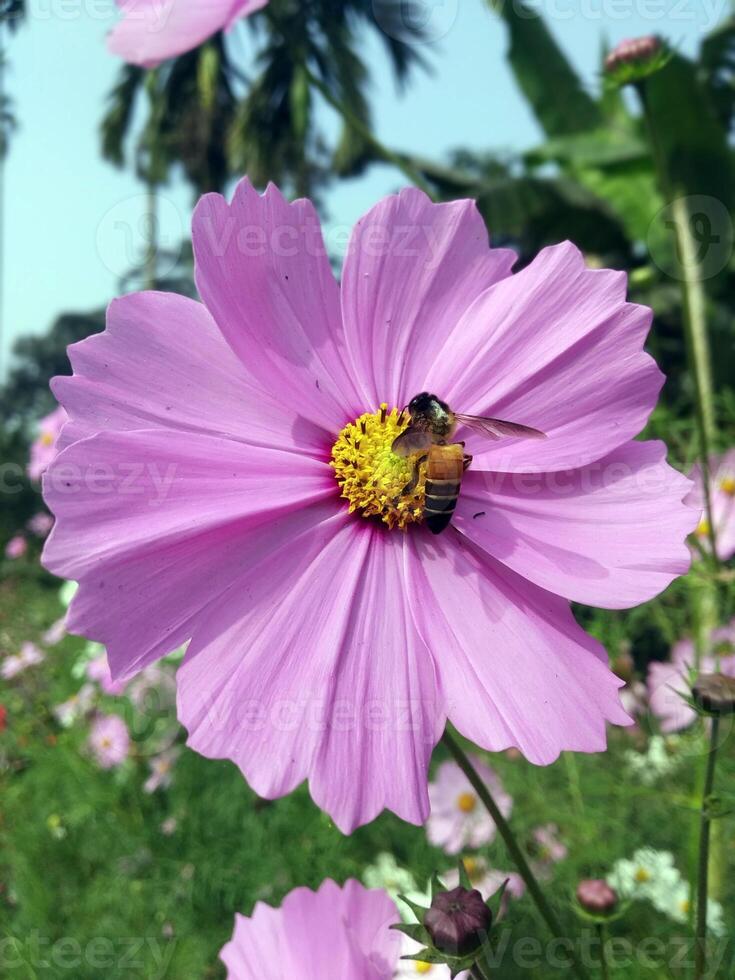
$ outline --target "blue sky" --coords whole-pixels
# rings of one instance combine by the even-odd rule
[[[3,366],[11,343],[20,334],[47,329],[54,315],[63,310],[85,310],[108,301],[117,291],[118,276],[127,269],[140,241],[138,229],[143,206],[142,189],[131,174],[117,171],[99,158],[97,127],[119,63],[105,50],[104,37],[115,18],[113,0],[28,0],[31,17],[9,44],[10,65],[6,85],[14,99],[21,127],[6,165],[6,265],[3,295],[4,323]],[[377,133],[386,144],[437,158],[455,146],[516,149],[532,145],[539,137],[537,126],[517,91],[505,61],[505,29],[482,0],[435,0],[441,21],[440,39],[424,48],[434,66],[433,74],[417,73],[405,95],[398,97],[378,41],[369,41],[368,58],[375,71],[374,104]],[[729,0],[534,0],[534,6],[545,11],[552,29],[577,66],[587,86],[595,89],[602,36],[612,41],[653,31],[664,33],[685,51],[693,51],[705,31],[725,13]],[[334,228],[349,225],[379,197],[405,182],[393,169],[378,166],[362,179],[339,183],[327,198],[328,224]],[[161,206],[163,235],[173,246],[187,229],[192,202],[189,189],[174,184],[165,189]],[[243,57],[249,57],[245,31],[241,28]]]

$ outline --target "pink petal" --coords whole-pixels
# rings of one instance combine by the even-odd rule
[[[331,526],[320,526],[317,534],[297,542],[290,536],[248,554],[248,567],[224,600],[208,611],[207,622],[196,630],[178,677],[179,718],[189,731],[189,745],[207,757],[233,759],[258,794],[269,799],[284,795],[308,777],[313,798],[345,833],[374,818],[385,806],[410,822],[421,823],[428,814],[427,773],[430,754],[443,728],[444,716],[437,709],[432,661],[417,636],[404,604],[402,574],[402,540],[340,511]]]
[[[390,980],[400,953],[400,935],[388,927],[400,920],[395,905],[385,892],[368,890],[352,879],[341,890],[332,880],[326,880],[316,893],[304,888],[295,889],[287,896],[280,909],[273,909],[261,903],[257,904],[251,917],[236,916],[235,931],[232,939],[219,954],[228,969],[228,980],[339,980]]]
[[[249,537],[260,527],[268,534],[274,521],[286,524],[315,521],[302,510],[323,500],[332,514],[334,486],[328,466],[306,456],[259,448],[213,436],[160,429],[134,432],[105,432],[72,445],[59,455],[46,475],[44,486],[47,503],[58,519],[44,549],[44,563],[54,574],[81,582],[69,614],[69,629],[105,644],[114,678],[129,674],[180,645],[191,635],[192,624],[203,607],[223,592],[248,561]]]
[[[597,463],[570,472],[533,475],[469,472],[463,482],[455,519],[456,527],[487,552],[540,587],[578,602],[610,608],[623,608],[646,601],[661,592],[676,577],[687,572],[691,557],[685,539],[697,524],[699,512],[683,503],[692,484],[665,463],[665,444],[631,442]]]
[[[342,305],[347,341],[354,366],[363,383],[366,407],[375,409],[383,401],[399,406],[426,388],[436,354],[475,299],[490,285],[508,275],[517,256],[506,249],[490,250],[485,225],[473,201],[463,200],[437,206],[420,190],[408,188],[379,202],[355,226],[343,270]]]
[[[566,602],[520,578],[451,530],[433,539],[423,533],[406,537],[408,597],[419,632],[434,653],[440,688],[450,719],[461,733],[486,750],[499,751],[516,745],[530,761],[540,765],[553,762],[563,750],[591,752],[605,750],[605,721],[623,725],[631,723],[620,705],[617,691],[624,683],[610,672],[603,648],[577,625]]]
[[[276,392],[269,393],[254,385],[238,357],[232,352],[204,304],[172,293],[146,292],[124,296],[109,305],[106,330],[69,347],[69,355],[75,373],[73,377],[58,377],[51,383],[55,394],[73,419],[62,433],[60,448],[105,429],[125,430],[157,427],[224,436],[250,443],[295,451],[328,454],[329,443],[320,429],[308,427],[297,411],[287,409]]]
[[[468,452],[475,455],[474,468],[518,472],[547,472],[576,468],[600,459],[641,432],[654,406],[663,378],[654,361],[642,350],[652,317],[650,309],[625,303],[626,276],[622,273],[586,269],[580,251],[568,242],[542,251],[528,267],[490,287],[471,307],[444,346],[434,351],[434,367],[427,379],[427,387],[442,393],[451,406],[463,413],[493,416],[537,427],[547,434],[547,440],[506,440],[489,446],[468,433]]]
[[[196,262],[196,280],[201,295],[227,340],[258,385],[277,394],[309,420],[335,435],[344,425],[365,410],[347,364],[340,318],[339,291],[324,248],[318,216],[311,202],[302,199],[289,205],[273,184],[261,197],[246,178],[237,185],[231,205],[218,194],[206,194],[195,208],[192,233]]]
[[[237,19],[252,13],[266,5],[269,0],[176,0],[116,0],[124,17],[107,38],[110,52],[131,63],[150,68],[169,58],[182,54],[198,46],[215,33],[230,26]]]

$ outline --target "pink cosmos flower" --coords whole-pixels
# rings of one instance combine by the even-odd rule
[[[16,535],[7,542],[5,549],[5,557],[11,560],[16,560],[26,554],[28,546],[26,539],[21,535]]]
[[[86,675],[89,680],[97,683],[105,695],[118,697],[125,691],[126,683],[118,680],[113,680],[111,674],[106,653],[104,652],[88,662],[86,666]]]
[[[108,44],[110,51],[128,62],[150,68],[169,58],[185,53],[201,44],[218,31],[231,28],[236,21],[264,7],[269,0],[116,0],[124,17],[109,35]]]
[[[555,824],[551,823],[539,827],[534,830],[532,834],[534,840],[540,851],[540,856],[544,859],[555,863],[565,858],[568,853],[568,849],[559,838],[559,827]]]
[[[100,715],[92,722],[88,744],[99,766],[104,769],[110,769],[119,766],[127,759],[130,749],[130,740],[129,733],[124,721],[118,715]]]
[[[31,445],[27,472],[30,479],[38,481],[55,457],[57,450],[57,441],[61,431],[67,420],[67,415],[63,408],[59,407],[39,421],[37,437]]]
[[[25,642],[22,645],[19,653],[5,658],[0,667],[0,675],[5,679],[11,679],[22,673],[29,668],[37,665],[43,662],[45,658],[44,654],[33,642]]]
[[[54,622],[42,636],[42,641],[45,646],[55,646],[67,635],[66,624],[66,618],[62,617]]]
[[[366,890],[358,881],[350,880],[342,888],[327,879],[315,893],[306,888],[297,888],[288,895],[278,910],[258,902],[251,917],[236,916],[233,938],[222,950],[220,955],[228,970],[228,980],[281,980],[286,977],[306,980],[391,980],[400,954],[400,935],[388,927],[400,920],[395,905],[385,892]]]
[[[91,683],[85,683],[78,692],[67,700],[52,708],[53,715],[63,727],[69,727],[79,718],[87,714],[91,709],[94,703],[97,691]]]
[[[735,447],[721,456],[711,456],[709,464],[712,513],[718,556],[723,561],[730,559],[735,553]],[[704,507],[704,489],[701,466],[697,463],[690,474],[695,484],[691,500],[698,503],[703,514],[695,532],[699,545],[709,552],[711,547],[709,522]]]
[[[445,761],[438,767],[434,781],[429,784],[429,795],[431,810],[426,827],[429,841],[449,854],[457,854],[465,848],[479,848],[493,839],[496,832],[496,825],[481,803],[469,781],[457,764],[452,761]],[[481,759],[473,758],[473,764],[486,784],[490,788],[503,815],[508,817],[512,810],[512,799],[504,790],[498,776]]]
[[[620,608],[650,599],[689,567],[686,539],[699,513],[682,502],[692,484],[666,464],[663,443],[634,441],[656,401],[663,376],[643,349],[651,311],[625,302],[625,274],[586,268],[583,257],[570,242],[546,249],[525,269],[512,275],[513,252],[489,248],[484,223],[471,200],[436,205],[414,188],[383,200],[357,224],[338,286],[331,269],[313,206],[305,199],[289,205],[273,185],[261,196],[244,180],[229,205],[219,194],[202,198],[192,226],[200,303],[168,293],[134,293],[112,303],[106,331],[69,348],[75,376],[55,379],[53,389],[73,418],[62,434],[64,450],[45,477],[46,500],[58,520],[45,546],[46,567],[81,584],[70,609],[69,629],[105,643],[114,677],[128,676],[192,638],[177,678],[179,718],[189,731],[189,745],[206,756],[235,760],[260,797],[278,798],[308,778],[313,799],[347,832],[387,808],[418,824],[428,817],[427,767],[448,716],[462,735],[491,752],[516,745],[534,764],[549,764],[564,750],[595,752],[605,748],[605,722],[628,724],[604,649],[575,623],[569,600]],[[390,448],[406,423],[400,407],[421,390],[432,390],[463,412],[504,417],[545,431],[547,439],[488,442],[459,430],[475,459],[464,480],[453,524],[437,537],[422,526],[421,489],[402,497],[413,467]]]
[[[53,525],[53,517],[46,512],[39,512],[30,519],[27,524],[28,530],[38,537],[43,538],[49,533]]]
[[[143,786],[145,792],[152,793],[159,789],[165,789],[171,785],[173,778],[173,767],[180,753],[179,747],[172,747],[149,760],[150,774]]]
[[[672,649],[669,662],[652,662],[649,666],[647,682],[650,711],[658,720],[661,731],[666,734],[682,730],[694,722],[697,716],[695,711],[688,705],[681,695],[691,697],[690,674],[696,663],[695,645],[692,639],[687,637],[676,643]],[[713,673],[718,671],[735,678],[735,619],[728,626],[716,629],[711,636],[711,645],[716,655],[701,657],[700,672]]]

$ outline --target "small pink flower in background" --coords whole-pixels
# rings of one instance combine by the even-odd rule
[[[106,769],[114,768],[120,765],[127,759],[130,749],[130,736],[124,721],[118,715],[99,715],[92,722],[88,743],[93,755],[101,768]]]
[[[86,674],[89,679],[99,685],[104,694],[111,696],[121,696],[127,686],[125,682],[117,681],[113,681],[111,675],[108,663],[107,654],[103,652],[98,656],[88,662],[86,668]]]
[[[568,848],[560,839],[558,826],[552,822],[534,829],[531,835],[535,846],[533,866],[538,878],[548,878],[551,873],[551,866],[566,858],[568,854]]]
[[[166,818],[160,825],[161,832],[166,836],[171,836],[176,832],[178,825],[178,821],[176,817],[171,816]]]
[[[5,658],[0,667],[0,675],[5,679],[11,679],[22,673],[29,668],[37,665],[43,662],[45,658],[44,654],[33,642],[26,642],[22,645],[19,653]]]
[[[697,716],[695,711],[688,705],[682,696],[691,696],[689,676],[696,663],[695,647],[692,638],[684,638],[674,645],[668,662],[652,662],[649,666],[647,682],[649,703],[652,714],[658,719],[660,730],[665,734],[682,730],[694,722]],[[716,655],[702,657],[699,667],[702,674],[719,672],[735,678],[735,619],[728,626],[719,628],[711,634],[711,645]]]
[[[46,646],[56,646],[67,634],[65,616],[55,622],[42,636],[42,643]]]
[[[710,481],[712,513],[718,556],[723,561],[730,559],[735,553],[735,447],[721,456],[710,456]],[[704,503],[704,486],[700,464],[696,464],[690,474],[695,486],[690,497],[691,501],[700,507],[702,515],[695,532],[698,543],[707,552],[711,552],[710,526]]]
[[[144,669],[139,676],[129,683],[127,694],[132,704],[139,710],[145,710],[150,712],[167,708],[175,704],[176,698],[176,686],[175,677],[170,668],[153,664]]]
[[[152,793],[159,789],[168,788],[172,782],[174,765],[180,753],[180,748],[174,747],[163,752],[149,760],[150,774],[143,787],[145,792]]]
[[[447,854],[457,854],[465,848],[479,848],[493,839],[496,832],[496,825],[481,803],[469,781],[457,764],[452,761],[445,761],[438,767],[434,781],[429,784],[430,814],[426,825],[427,835],[431,843],[442,848]],[[512,798],[505,792],[497,775],[481,759],[473,758],[473,763],[486,785],[490,788],[503,815],[508,817],[512,810]]]
[[[25,555],[27,551],[28,545],[26,539],[21,535],[17,535],[9,540],[5,548],[5,557],[11,560],[15,560]]]
[[[413,188],[382,200],[357,224],[338,285],[330,266],[315,209],[305,199],[289,205],[273,185],[262,195],[243,180],[230,204],[217,194],[206,195],[195,210],[193,234],[199,302],[168,293],[131,294],[111,304],[106,331],[69,348],[75,376],[55,379],[53,389],[74,420],[62,436],[63,452],[46,477],[46,499],[58,522],[45,545],[45,567],[80,584],[69,613],[70,630],[105,643],[114,677],[128,677],[191,639],[177,676],[178,714],[193,748],[208,757],[233,759],[261,798],[279,798],[307,779],[314,799],[347,832],[388,808],[411,823],[428,817],[427,764],[448,718],[464,736],[490,752],[516,746],[534,764],[551,764],[562,750],[597,752],[606,747],[606,723],[629,724],[604,649],[574,621],[569,600],[618,609],[649,600],[689,567],[686,539],[698,520],[696,508],[683,504],[692,484],[666,464],[663,443],[634,441],[655,405],[663,378],[644,348],[651,310],[627,303],[625,274],[586,268],[583,256],[570,242],[549,248],[515,275],[513,252],[490,248],[483,220],[471,200],[437,205]],[[412,467],[391,452],[402,408],[415,394],[431,390],[462,412],[499,416],[543,430],[547,439],[485,441],[461,431],[473,456],[450,528],[434,537],[422,523],[422,508],[396,504]],[[107,493],[97,493],[85,473],[114,473]],[[265,247],[249,248],[253,228],[262,233]]]
[[[621,701],[626,711],[631,717],[636,718],[645,712],[647,705],[647,687],[641,680],[632,680],[621,690],[620,695]]]
[[[400,921],[396,906],[385,892],[368,890],[357,881],[350,880],[342,887],[327,879],[315,893],[307,888],[298,888],[288,894],[278,910],[258,902],[250,918],[236,915],[233,939],[222,949],[220,956],[228,969],[227,980],[346,980],[392,980],[400,953],[402,937],[389,926]]]
[[[31,445],[29,462],[27,468],[28,476],[33,480],[39,480],[45,471],[54,459],[57,451],[57,441],[61,430],[68,420],[67,412],[61,407],[59,407],[41,420],[38,426],[38,435]]]
[[[218,31],[229,28],[238,20],[264,7],[269,0],[116,0],[122,12],[122,19],[109,36],[108,45],[111,52],[128,62],[145,67],[153,67],[166,59],[180,55],[198,46]]]
[[[79,718],[87,714],[93,707],[96,696],[96,690],[93,684],[87,683],[74,695],[66,701],[54,707],[51,712],[62,726],[69,727]]]
[[[496,894],[506,880],[508,881],[500,906],[500,917],[506,914],[510,903],[510,899],[523,897],[526,887],[522,877],[515,872],[502,871],[494,868],[482,857],[471,856],[463,858],[464,865],[473,888],[477,889],[486,901]],[[460,884],[459,870],[453,869],[441,875],[441,879],[449,889],[456,887]]]
[[[29,531],[38,537],[43,538],[49,533],[53,526],[54,520],[50,514],[42,511],[33,516],[27,523],[27,527]]]

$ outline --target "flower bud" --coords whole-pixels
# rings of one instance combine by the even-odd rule
[[[580,882],[576,891],[576,896],[580,906],[587,912],[593,915],[600,916],[610,915],[616,908],[618,901],[618,894],[602,879],[588,879]]]
[[[631,39],[626,39],[620,42],[605,58],[605,70],[612,73],[622,66],[637,65],[651,59],[661,51],[662,45],[660,38],[654,35]]]
[[[735,712],[735,679],[720,673],[707,673],[699,676],[692,689],[693,698],[696,704],[705,711],[718,715],[725,715]]]
[[[475,889],[470,890],[460,886],[449,891],[439,893],[434,896],[431,906],[426,912],[423,923],[436,949],[454,956],[464,956],[478,949],[484,941],[490,929],[492,916],[479,891]]]

